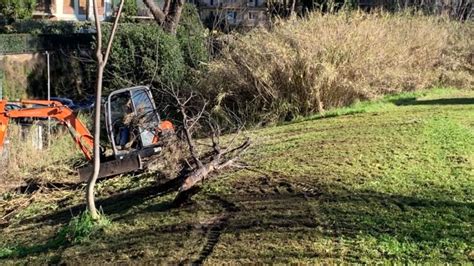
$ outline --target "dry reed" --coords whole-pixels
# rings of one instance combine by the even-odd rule
[[[371,99],[380,95],[404,91],[411,91],[436,86],[455,86],[463,88],[473,88],[474,32],[472,22],[460,23],[438,17],[404,14],[349,12],[343,12],[335,14],[314,13],[303,19],[278,22],[272,29],[258,29],[244,36],[238,36],[222,53],[220,58],[210,63],[204,86],[217,100],[216,111],[222,108],[238,113],[249,122],[269,122],[323,111],[330,108],[344,106],[360,99]]]

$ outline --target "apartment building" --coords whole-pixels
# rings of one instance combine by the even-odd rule
[[[94,17],[92,8],[93,0],[37,0],[37,4],[36,9],[33,14],[33,18],[41,18],[54,20],[73,21],[93,20]],[[112,16],[118,7],[118,1],[114,0],[97,0],[99,5],[99,15],[101,20],[104,20]],[[132,14],[138,18],[143,18],[152,17],[142,0],[136,0],[137,6],[137,14]],[[161,7],[163,6],[164,2],[163,0],[155,0],[156,4]]]
[[[201,18],[206,25],[212,28],[221,28],[252,27],[265,25],[268,19],[267,14],[266,0],[188,0],[188,3],[193,3],[198,7]],[[92,5],[94,0],[37,0],[37,6],[33,15],[35,18],[55,20],[76,21],[93,20]],[[113,16],[117,3],[113,0],[97,0],[99,5],[99,13],[101,21]],[[141,0],[136,0],[138,11],[135,17],[150,17],[151,15]],[[163,6],[163,0],[155,0],[159,6]]]
[[[91,8],[93,4],[92,0],[38,0],[36,9],[33,13],[33,17],[38,18],[44,18],[54,20],[77,21],[93,19],[93,9]],[[101,21],[113,15],[112,0],[97,0],[99,7],[99,14]]]
[[[267,13],[266,0],[198,0],[195,4],[197,5],[203,22],[212,28],[222,28],[249,27],[253,27],[265,25],[268,20]]]

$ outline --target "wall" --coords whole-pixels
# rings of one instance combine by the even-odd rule
[[[1,82],[3,89],[3,96],[11,100],[24,99],[28,98],[33,99],[46,99],[47,95],[47,73],[46,56],[44,52],[38,53],[7,55],[0,56],[0,72],[4,73],[4,77]],[[93,85],[95,78],[94,74],[88,70],[88,64],[83,60],[91,59],[93,55],[73,51],[66,53],[62,51],[53,52],[50,52],[51,96],[65,97],[80,100],[89,97],[93,92]]]

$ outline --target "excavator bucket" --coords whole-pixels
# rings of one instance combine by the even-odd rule
[[[99,175],[98,179],[114,176],[125,173],[128,173],[144,169],[143,168],[143,164],[139,154],[135,154],[130,156],[127,156],[121,159],[117,159],[101,163],[100,168]],[[79,174],[81,182],[85,182],[92,176],[93,172],[93,165],[89,165],[78,169]]]

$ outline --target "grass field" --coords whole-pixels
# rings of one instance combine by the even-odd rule
[[[221,173],[205,183],[193,203],[178,209],[169,207],[175,193],[163,193],[165,186],[151,185],[152,176],[115,178],[99,184],[100,203],[109,221],[106,225],[81,238],[69,239],[70,235],[81,236],[88,225],[87,221],[76,227],[65,226],[82,208],[83,188],[52,188],[27,195],[3,194],[2,202],[27,202],[20,211],[10,216],[0,235],[0,263],[91,263],[140,261],[181,263],[204,262],[211,264],[229,262],[247,263],[256,262],[303,263],[326,262],[332,263],[347,262],[371,263],[387,261],[472,263],[474,259],[474,91],[436,89],[423,93],[409,93],[387,97],[374,102],[361,102],[347,108],[330,111],[324,116],[301,118],[291,123],[249,131],[255,144],[245,157],[248,168]],[[0,207],[0,218],[9,211]],[[71,228],[80,229],[71,233]]]

